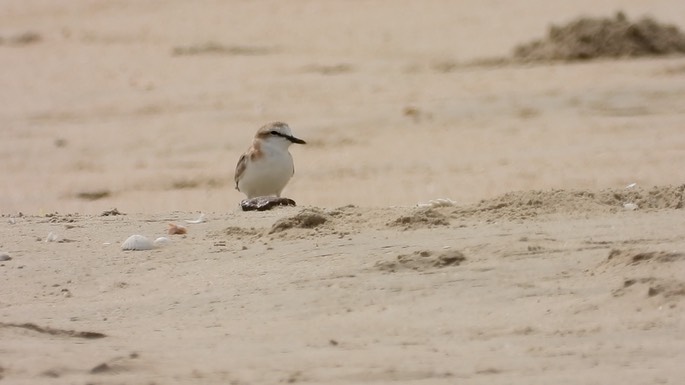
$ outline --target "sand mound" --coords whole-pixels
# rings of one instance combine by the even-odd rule
[[[331,209],[307,207],[272,222],[264,223],[260,226],[247,228],[232,226],[212,234],[215,238],[225,240],[251,240],[267,237],[299,239],[314,236],[335,235],[339,237],[355,234],[368,229],[381,230],[386,229],[406,231],[464,225],[450,221],[454,219],[484,221],[489,222],[501,220],[528,220],[545,215],[576,215],[593,216],[610,214],[629,210],[624,206],[631,203],[639,210],[672,209],[681,209],[683,205],[683,195],[685,184],[680,186],[659,186],[646,190],[638,188],[591,191],[556,190],[511,192],[498,197],[470,205],[429,208],[360,208],[352,205]],[[72,217],[66,216],[58,220],[62,222]]]
[[[427,270],[444,268],[451,266],[456,266],[460,264],[466,259],[462,252],[455,250],[448,250],[437,252],[427,251],[417,251],[411,254],[404,254],[397,256],[394,260],[377,262],[374,266],[378,270],[386,272],[394,272],[404,270],[426,271]]]
[[[389,222],[387,226],[394,227],[398,227],[407,230],[421,228],[429,228],[439,226],[445,226],[449,225],[449,220],[445,215],[433,209],[418,209],[418,210],[408,215],[403,215]]]
[[[638,189],[605,190],[600,193],[601,202],[606,205],[615,206],[620,206],[626,203],[632,203],[637,205],[641,209],[679,209],[683,208],[683,196],[685,189],[685,184],[678,186],[662,186],[654,187],[649,190],[645,191]]]
[[[222,231],[213,235],[218,236],[228,236],[229,239],[240,239],[238,240],[247,239],[251,239],[259,237],[262,232],[254,228],[245,228],[234,226],[229,226]]]
[[[582,17],[564,25],[551,25],[546,38],[519,45],[514,49],[513,60],[519,62],[573,61],[603,58],[638,57],[677,54],[685,54],[685,35],[676,26],[660,23],[649,17],[645,17],[637,21],[631,21],[621,11],[613,18],[594,18]]]
[[[658,186],[646,191],[641,189],[610,189],[597,192],[565,190],[535,191],[512,192],[489,200],[484,200],[476,204],[457,208],[452,212],[452,216],[459,218],[476,218],[486,220],[493,220],[504,219],[515,220],[532,218],[540,215],[555,214],[586,214],[611,213],[627,209],[623,206],[628,203],[636,205],[638,209],[681,209],[683,205],[683,193],[685,185],[678,186]]]
[[[273,225],[270,231],[271,234],[281,232],[292,228],[311,229],[315,228],[329,221],[329,216],[317,209],[309,209],[309,208],[301,211],[293,216],[280,219]]]

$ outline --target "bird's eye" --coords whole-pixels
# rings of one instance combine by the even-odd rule
[[[275,131],[271,131],[270,134],[276,136],[280,136],[281,134],[277,131],[273,130]]]

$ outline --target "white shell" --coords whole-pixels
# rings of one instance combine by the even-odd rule
[[[637,185],[637,183],[632,183],[630,184],[625,187],[626,189],[630,189],[636,187]]]
[[[203,212],[202,214],[200,214],[199,218],[195,220],[185,220],[186,223],[191,224],[197,224],[206,222],[205,215]]]
[[[624,209],[629,210],[637,210],[638,208],[638,206],[636,204],[632,203],[626,203],[623,205]]]
[[[57,235],[52,232],[50,232],[47,237],[46,236],[45,242],[54,242],[58,240],[59,238]]]
[[[456,202],[448,198],[438,198],[425,203],[421,203],[417,204],[417,207],[422,208],[431,208],[440,207],[455,206]]]
[[[162,246],[167,245],[171,243],[171,239],[170,239],[166,237],[160,237],[154,240],[156,241],[153,242],[155,246]]]
[[[132,235],[123,242],[121,246],[122,250],[150,250],[155,247],[154,243],[149,239],[141,235]]]

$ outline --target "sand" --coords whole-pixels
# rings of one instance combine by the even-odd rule
[[[685,249],[683,203],[685,176],[685,58],[677,56],[589,60],[571,63],[495,64],[488,58],[513,56],[515,47],[579,17],[613,17],[620,10],[632,21],[645,16],[684,28],[685,6],[681,1],[476,2],[346,1],[177,2],[16,0],[0,5],[0,118],[4,125],[0,133],[0,382],[10,384],[160,384],[387,383],[474,384],[679,383],[685,374]],[[258,127],[272,120],[285,120],[308,145],[292,147],[297,173],[284,193],[299,204],[263,212],[241,212],[241,194],[233,189],[233,168]],[[122,251],[120,245],[132,234],[170,238],[170,243],[148,251]],[[186,235],[166,235],[169,222],[187,227]],[[206,222],[188,224],[203,213]]]

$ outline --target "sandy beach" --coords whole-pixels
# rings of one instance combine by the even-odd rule
[[[582,16],[612,17],[620,10],[633,20],[645,16],[685,29],[685,4],[681,1],[582,1],[559,4],[540,1],[225,1],[79,1],[11,0],[0,5],[0,122],[0,281],[0,384],[272,384],[277,383],[372,384],[679,384],[685,376],[685,214],[685,57],[677,55],[568,62],[506,63],[516,45],[544,37],[550,27]],[[260,212],[240,211],[241,193],[234,189],[233,170],[258,127],[270,121],[286,121],[307,145],[291,147],[297,172],[283,193],[299,205]],[[121,244],[131,235],[170,239],[152,250],[123,251]],[[187,234],[168,235],[169,222],[187,227]]]

